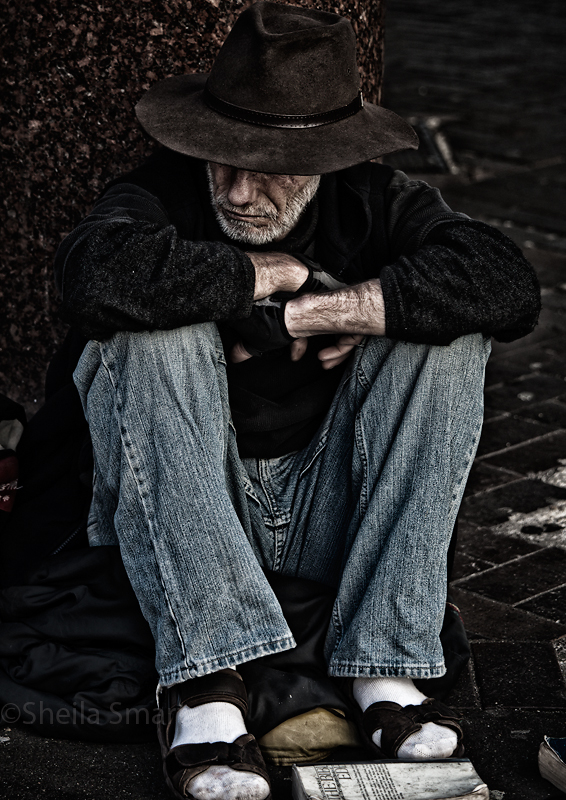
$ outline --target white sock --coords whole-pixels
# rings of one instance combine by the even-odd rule
[[[175,734],[172,744],[172,748],[184,744],[195,744],[221,741],[230,743],[247,732],[241,711],[234,704],[223,702],[214,702],[191,708],[184,706],[178,711],[175,726]],[[255,773],[234,770],[227,766],[212,766],[192,779],[188,785],[189,793],[197,800],[264,800],[268,795],[270,790],[267,781]]]
[[[184,706],[177,713],[175,728],[175,735],[171,747],[189,743],[193,744],[222,741],[231,743],[237,738],[247,732],[241,711],[235,705],[225,702],[212,702],[192,708]]]
[[[410,678],[400,677],[378,677],[376,678],[356,678],[353,683],[353,695],[364,712],[373,703],[384,701],[394,702],[402,706],[413,705],[420,705],[427,697],[416,688]],[[416,760],[440,758],[449,758],[457,747],[457,733],[447,727],[428,722],[424,724],[421,730],[411,735],[399,748],[398,757],[407,759]],[[372,741],[380,748],[382,729],[373,732]]]

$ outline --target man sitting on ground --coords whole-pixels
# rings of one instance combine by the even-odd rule
[[[294,640],[264,572],[268,570],[324,583],[338,592],[324,650],[330,675],[350,679],[363,730],[378,757],[445,758],[462,752],[460,728],[452,713],[417,690],[411,679],[440,677],[445,670],[439,636],[445,605],[447,548],[481,429],[484,368],[491,335],[508,342],[533,330],[539,306],[536,278],[516,247],[498,231],[450,210],[435,189],[369,159],[417,145],[412,129],[393,113],[361,100],[352,27],[346,19],[329,13],[262,1],[242,12],[208,75],[183,75],[158,82],[136,107],[141,124],[164,147],[138,169],[114,182],[59,250],[55,267],[68,318],[90,338],[74,376],[91,430],[95,459],[95,481],[89,528],[91,545],[119,544],[128,575],[155,638],[160,704],[167,717],[160,730],[167,781],[176,796],[210,800],[265,799],[269,794],[268,778],[258,747],[245,728],[246,694],[237,665],[294,647]]]

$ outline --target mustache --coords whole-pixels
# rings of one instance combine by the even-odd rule
[[[278,217],[276,210],[264,204],[249,204],[246,206],[236,206],[232,204],[227,200],[226,195],[218,195],[215,199],[215,203],[219,209],[225,210],[241,216],[260,217],[276,222]]]

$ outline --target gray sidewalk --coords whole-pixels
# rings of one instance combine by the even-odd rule
[[[566,94],[561,38],[566,8],[554,2],[537,7],[522,0],[495,3],[452,0],[424,4],[411,0],[389,0],[386,28],[386,59],[385,104],[419,123],[428,147],[415,156],[402,155],[392,161],[438,186],[452,207],[495,225],[517,242],[536,269],[542,286],[543,309],[539,325],[529,337],[510,344],[494,344],[486,375],[486,409],[483,433],[460,513],[459,541],[451,592],[462,613],[472,645],[472,661],[450,701],[465,715],[468,755],[498,800],[548,800],[565,796],[538,775],[537,754],[543,735],[566,736],[566,358],[566,128],[563,123]]]

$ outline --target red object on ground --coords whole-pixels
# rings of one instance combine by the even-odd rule
[[[0,451],[0,511],[8,512],[12,510],[15,500],[17,486],[18,472],[18,461],[17,457],[13,451]]]

